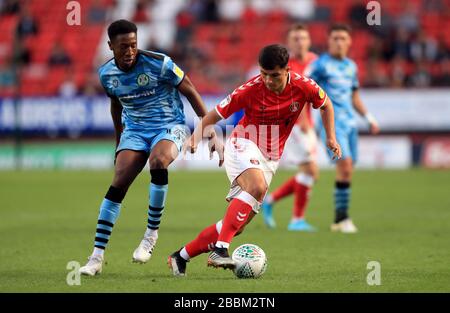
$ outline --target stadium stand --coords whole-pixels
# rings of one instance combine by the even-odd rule
[[[323,0],[279,1],[257,0],[245,2],[237,0],[220,1],[108,0],[78,0],[82,9],[82,26],[69,26],[66,22],[67,9],[50,0],[28,1],[11,0],[7,3],[18,3],[13,9],[3,7],[0,19],[0,76],[5,78],[0,80],[0,97],[12,96],[16,91],[25,96],[57,95],[68,71],[73,73],[75,86],[82,91],[98,65],[102,63],[107,52],[106,39],[106,26],[114,19],[136,17],[140,31],[138,34],[141,48],[155,49],[170,54],[192,77],[200,91],[204,93],[218,93],[225,92],[246,78],[249,71],[254,67],[257,52],[261,46],[275,42],[283,42],[286,31],[291,23],[297,21],[305,22],[308,26],[312,37],[314,51],[323,52],[326,48],[327,27],[332,22],[346,22],[354,26],[352,55],[358,65],[360,79],[363,86],[384,88],[446,86],[450,53],[450,33],[442,30],[450,28],[450,3],[446,0],[381,1],[383,10],[381,26],[368,26],[361,18],[367,14],[364,1],[354,0]],[[37,31],[25,37],[19,37],[16,30],[25,9],[29,11],[37,26]],[[71,59],[70,64],[49,66],[47,62],[58,41]],[[18,73],[18,82],[12,85],[7,77],[11,72]]]

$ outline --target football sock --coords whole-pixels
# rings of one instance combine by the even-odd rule
[[[310,191],[314,183],[314,178],[310,175],[303,173],[298,173],[295,177],[294,194],[295,194],[293,214],[293,219],[299,219],[303,218],[307,205],[309,201]]]
[[[348,182],[340,182],[336,181],[335,186],[334,198],[335,200],[335,223],[338,223],[344,219],[348,218],[348,210],[351,192],[350,183]]]
[[[276,202],[287,196],[288,196],[294,192],[294,187],[296,183],[295,178],[296,177],[291,177],[291,178],[287,180],[284,184],[279,187],[273,192],[271,193],[271,197],[272,201],[270,202]]]
[[[181,257],[187,260],[196,256],[200,254],[205,253],[213,249],[218,237],[222,227],[222,219],[220,221],[205,228],[194,240],[189,243],[183,248],[181,249],[180,253]]]
[[[222,228],[217,240],[216,247],[220,247],[227,248],[232,239],[239,230],[246,222],[253,207],[260,205],[257,200],[251,195],[245,191],[241,191],[238,196],[231,201],[228,207],[227,211],[223,220]]]
[[[110,186],[100,207],[96,231],[95,240],[95,246],[93,254],[98,255],[102,255],[102,252],[98,250],[104,250],[107,245],[112,232],[113,227],[120,213],[121,203],[124,197],[125,197],[126,191],[116,187]]]
[[[149,199],[148,220],[146,236],[156,236],[159,228],[160,223],[163,212],[168,189],[168,169],[150,169],[151,177],[151,181],[149,189]]]

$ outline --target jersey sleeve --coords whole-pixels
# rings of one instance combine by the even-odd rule
[[[108,84],[106,80],[104,74],[103,76],[101,72],[99,72],[99,79],[102,86],[107,96],[111,98],[116,96],[112,93],[112,89]]]
[[[323,74],[322,65],[319,58],[317,59],[311,63],[306,67],[304,72],[305,76],[312,78],[315,81],[320,82],[322,78],[322,72]]]
[[[224,119],[226,119],[232,115],[233,113],[237,112],[243,108],[244,108],[244,104],[242,100],[242,96],[237,89],[233,93],[229,95],[218,104],[215,108],[216,112]]]
[[[185,75],[184,71],[179,68],[172,60],[169,56],[165,56],[162,67],[161,72],[161,78],[166,81],[173,86],[177,87],[182,81],[183,80]]]
[[[357,67],[355,63],[354,68],[354,74],[352,80],[352,91],[354,91],[358,89],[360,85],[359,86],[358,74]]]
[[[324,105],[327,99],[327,95],[323,89],[312,79],[308,78],[305,82],[304,80],[304,88],[306,97],[306,101],[309,102],[314,109],[318,109]]]

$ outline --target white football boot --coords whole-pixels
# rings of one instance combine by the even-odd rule
[[[335,232],[348,233],[346,234],[355,233],[358,231],[356,227],[350,218],[346,218],[338,223],[333,223],[331,226],[331,231]]]
[[[88,260],[87,264],[79,269],[79,273],[83,275],[93,276],[102,272],[102,269],[103,257],[99,255],[93,255],[89,257],[88,256]]]
[[[150,259],[158,237],[156,236],[151,236],[149,237],[144,237],[139,245],[135,250],[132,257],[133,261],[133,262],[138,263],[144,264],[145,263]]]

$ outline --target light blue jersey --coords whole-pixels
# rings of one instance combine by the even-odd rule
[[[135,129],[157,129],[176,124],[184,124],[185,118],[182,102],[178,91],[176,87],[180,84],[184,77],[183,71],[167,56],[163,54],[154,52],[139,50],[136,63],[129,71],[125,72],[119,69],[116,64],[114,58],[109,61],[100,67],[98,71],[101,83],[109,97],[117,97],[123,107],[122,120],[126,128]]]
[[[336,137],[342,149],[342,159],[351,157],[355,162],[357,158],[357,140],[358,136],[357,132],[356,113],[353,106],[352,95],[354,91],[359,88],[359,83],[357,77],[357,65],[349,58],[340,59],[334,58],[327,53],[321,55],[318,59],[311,64],[307,75],[317,82],[325,91],[333,104],[335,119]],[[325,133],[321,121],[318,122],[321,127],[321,135],[324,139]],[[327,152],[332,155],[330,151]]]
[[[356,126],[356,117],[352,102],[352,94],[354,90],[359,88],[359,83],[357,77],[357,66],[350,58],[338,59],[334,58],[327,53],[320,56],[316,61],[311,64],[309,76],[314,80],[325,90],[333,104],[335,115],[336,127],[340,126],[344,127],[349,126]]]
[[[118,68],[113,58],[99,68],[98,72],[101,83],[108,96],[117,98],[122,105],[122,122],[124,129],[116,152],[126,149],[140,151],[144,151],[149,154],[155,145],[162,140],[169,140],[174,142],[180,150],[187,134],[185,126],[185,117],[182,102],[177,88],[184,78],[184,72],[166,55],[154,52],[139,50],[136,63],[131,69],[125,72]]]

